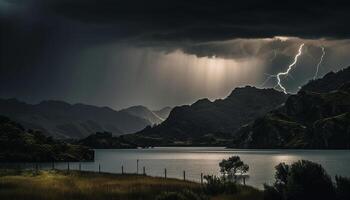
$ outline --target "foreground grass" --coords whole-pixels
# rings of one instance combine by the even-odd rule
[[[92,172],[82,172],[72,171],[68,173],[63,171],[41,171],[37,174],[31,171],[26,171],[22,172],[16,171],[0,171],[0,199],[9,200],[15,200],[19,199],[24,200],[31,199],[42,200],[40,199],[61,200],[75,200],[79,199],[98,200],[106,199],[135,200],[153,200],[158,195],[163,192],[180,192],[186,190],[190,190],[197,194],[201,193],[201,185],[197,183],[173,179],[168,179],[136,175],[122,175],[102,173],[100,174]],[[227,199],[236,200],[257,200],[262,199],[261,192],[253,188],[244,186],[240,186],[240,190],[237,194],[228,196],[222,195],[207,198],[215,200],[223,200]]]

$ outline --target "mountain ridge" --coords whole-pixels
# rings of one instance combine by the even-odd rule
[[[242,88],[235,88],[226,98],[213,101],[204,98],[197,101],[191,105],[186,105],[174,107],[170,113],[169,117],[161,124],[153,127],[148,127],[136,133],[135,137],[160,138],[170,141],[172,140],[185,142],[188,140],[208,140],[215,139],[217,136],[225,138],[229,137],[235,129],[239,128],[239,126],[252,120],[257,116],[264,114],[283,103],[288,95],[286,95],[281,92],[271,89],[259,89],[251,86],[247,86]]]
[[[311,81],[307,84],[296,94],[289,97],[283,107],[274,110],[242,127],[236,132],[233,143],[229,146],[233,148],[296,148],[329,149],[350,149],[350,67],[347,68],[336,73],[332,72],[326,74],[323,78]]]
[[[155,113],[146,107],[145,106],[137,105],[139,106],[134,106],[124,109],[120,110],[120,112],[125,112],[131,115],[139,117],[145,119],[149,121],[151,125],[163,123],[162,122],[165,120],[159,116]]]
[[[113,134],[118,135],[135,132],[142,129],[150,124],[147,120],[127,113],[116,111],[108,107],[99,107],[80,103],[74,104],[70,104],[64,101],[50,100],[43,101],[37,104],[29,104],[13,98],[11,99],[0,99],[0,114],[7,116],[17,121],[27,128],[33,129],[37,129],[48,135],[63,139],[74,138],[82,138],[94,133],[104,131],[113,132]]]

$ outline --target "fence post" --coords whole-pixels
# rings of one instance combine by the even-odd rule
[[[203,173],[201,173],[201,184],[203,184]]]
[[[38,163],[36,163],[35,166],[36,173],[38,173]]]
[[[184,169],[183,174],[183,179],[185,182],[186,178],[186,174]]]
[[[124,174],[124,169],[123,164],[121,168],[122,170],[122,174]]]
[[[145,176],[146,175],[145,168],[144,166],[143,168],[143,175]]]
[[[52,170],[56,169],[55,168],[55,165],[53,160],[52,165]]]
[[[79,163],[79,171],[81,171],[81,163]]]
[[[101,173],[101,165],[99,163],[99,168],[98,169],[99,171],[97,172]]]
[[[165,167],[164,171],[165,179],[167,178],[167,169]]]
[[[139,174],[139,159],[137,159],[137,172],[135,173]]]
[[[68,161],[67,166],[67,170],[69,173],[70,169],[70,163]]]

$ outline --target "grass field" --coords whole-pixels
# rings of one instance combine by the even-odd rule
[[[109,199],[132,200],[153,200],[158,195],[163,192],[180,192],[185,190],[189,190],[198,194],[202,193],[201,185],[197,183],[173,179],[168,179],[145,176],[137,175],[122,175],[102,173],[69,171],[69,173],[62,171],[40,171],[38,174],[31,171],[18,172],[14,171],[0,171],[0,199],[5,200],[22,200],[33,199],[38,200],[42,199],[59,200],[77,200],[81,199],[96,200]],[[220,200],[228,199],[233,200],[257,200],[262,199],[262,192],[251,187],[245,186],[241,186],[237,194],[228,196],[222,195],[211,197],[207,199]]]

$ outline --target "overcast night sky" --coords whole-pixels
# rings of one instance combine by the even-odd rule
[[[34,103],[49,99],[63,100],[72,103],[80,102],[89,104],[108,106],[119,109],[134,105],[144,105],[154,109],[163,107],[193,103],[200,98],[218,99],[227,96],[235,87],[249,85],[260,87],[273,87],[277,84],[274,78],[262,85],[269,75],[285,71],[296,55],[301,44],[305,43],[297,63],[293,68],[289,77],[284,76],[282,82],[288,92],[293,93],[314,76],[324,47],[325,53],[319,70],[318,78],[330,71],[337,71],[350,65],[350,7],[346,5],[347,1],[287,1],[281,2],[256,0],[232,1],[147,0],[130,0],[126,1],[116,0],[0,0],[0,98],[10,98],[14,97],[27,102]]]

